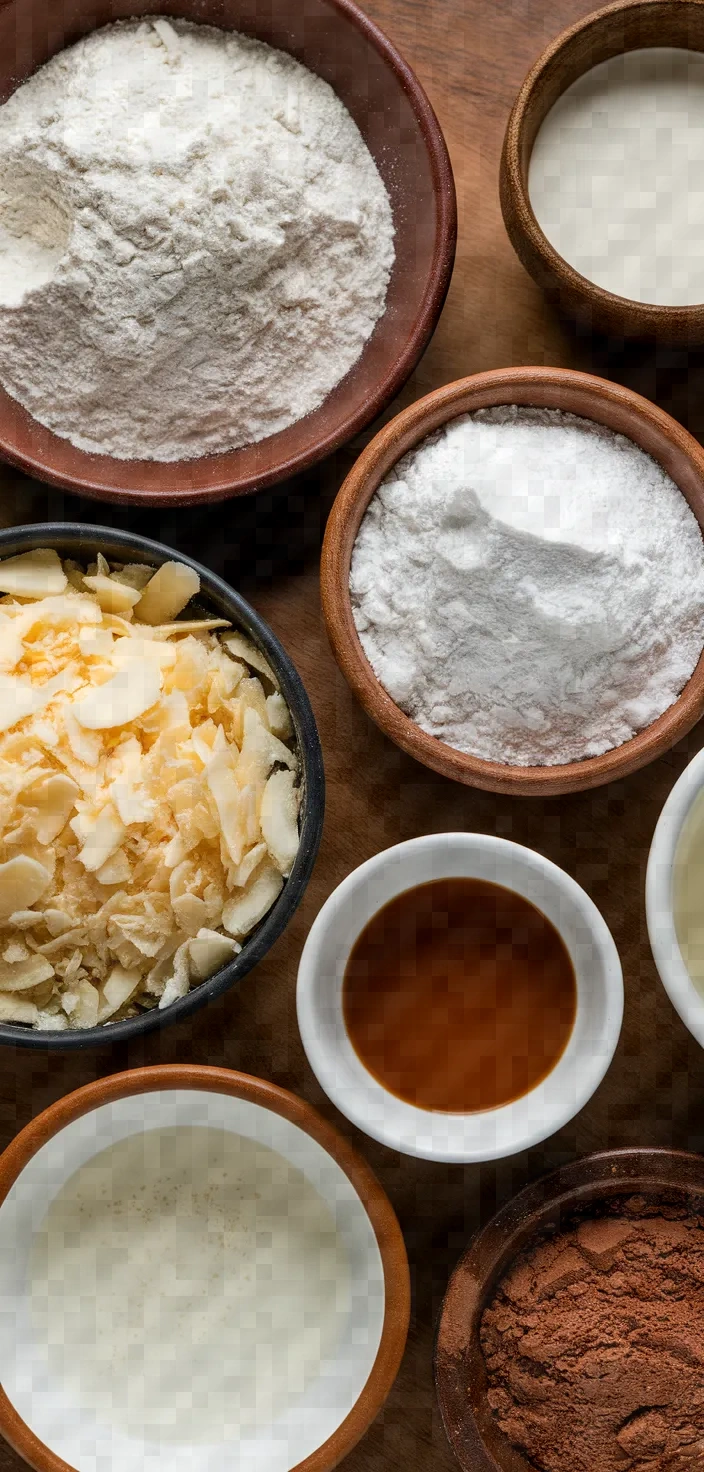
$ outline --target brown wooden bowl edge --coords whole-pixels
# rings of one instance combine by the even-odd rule
[[[463,1472],[531,1472],[531,1466],[504,1438],[499,1441],[503,1455],[499,1461],[486,1445],[469,1392],[471,1378],[464,1367],[468,1353],[481,1354],[477,1340],[481,1315],[495,1287],[511,1260],[555,1217],[591,1202],[619,1195],[675,1191],[704,1198],[704,1157],[694,1152],[658,1147],[638,1146],[604,1150],[579,1159],[537,1179],[505,1203],[486,1225],[474,1234],[450,1276],[437,1322],[433,1360],[436,1391],[444,1431]],[[488,1269],[479,1262],[483,1248],[489,1261]],[[458,1330],[467,1332],[464,1344],[458,1336]]]
[[[333,431],[323,435],[296,453],[272,463],[263,470],[238,478],[223,467],[214,484],[188,488],[133,488],[97,477],[90,469],[92,460],[104,461],[110,458],[78,451],[83,469],[76,475],[68,474],[8,436],[0,422],[0,457],[32,477],[73,494],[116,505],[159,506],[189,506],[214,503],[259,492],[308,471],[368,426],[391,402],[413,372],[435,331],[451,282],[457,243],[457,199],[453,170],[444,134],[429,98],[419,78],[389,37],[353,0],[328,0],[328,4],[363,35],[383,58],[409,100],[428,154],[433,182],[436,224],[434,249],[420,308],[406,343],[379,383]],[[202,457],[194,465],[236,460],[237,450],[216,456]],[[186,467],[189,462],[177,461],[173,466]],[[23,409],[22,413],[32,424],[32,417]],[[353,376],[356,364],[348,372]]]
[[[363,651],[354,622],[348,588],[351,553],[364,512],[383,477],[404,453],[441,425],[469,411],[473,400],[491,394],[493,404],[512,403],[510,392],[540,390],[543,405],[547,394],[584,390],[598,402],[621,407],[628,416],[652,427],[692,464],[701,496],[699,511],[692,507],[704,536],[704,451],[695,439],[666,412],[626,387],[576,370],[538,366],[491,370],[446,384],[410,405],[380,430],[359,457],[339,491],[328,520],[321,555],[321,604],[332,652],[348,684],[369,717],[403,751],[441,775],[479,789],[519,796],[547,797],[586,790],[624,778],[664,754],[696,724],[704,712],[704,653],[676,701],[654,722],[626,742],[601,756],[559,766],[521,768],[465,755],[426,733],[396,705],[377,679]]]
[[[668,0],[616,0],[567,26],[546,46],[525,77],[511,109],[502,147],[499,174],[499,195],[504,224],[516,254],[536,283],[559,307],[590,330],[637,340],[655,340],[677,346],[694,346],[704,342],[704,304],[671,307],[639,302],[608,291],[582,275],[563,258],[544,234],[533,212],[522,162],[528,111],[542,88],[544,78],[561,54],[568,54],[578,39],[607,25],[614,17],[646,11],[650,7],[663,7]],[[670,0],[680,11],[684,5],[701,8],[701,0]],[[597,63],[590,61],[584,72]]]
[[[410,1318],[410,1275],[403,1236],[391,1203],[366,1161],[329,1121],[305,1100],[264,1079],[219,1067],[191,1064],[162,1064],[137,1068],[102,1077],[60,1098],[28,1123],[0,1156],[0,1206],[31,1157],[64,1127],[101,1105],[126,1097],[164,1089],[180,1088],[222,1093],[246,1099],[283,1116],[315,1139],[344,1171],[363,1204],[372,1226],[382,1260],[385,1286],[385,1305],[381,1341],[370,1375],[354,1407],[329,1439],[290,1472],[330,1472],[361,1438],[385,1402],[395,1380],[404,1352]],[[0,1386],[0,1433],[36,1472],[77,1472],[47,1447],[18,1414]]]

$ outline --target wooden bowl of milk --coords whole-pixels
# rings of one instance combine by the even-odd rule
[[[501,203],[508,234],[524,266],[555,303],[587,329],[629,337],[653,337],[682,346],[704,342],[704,176],[701,165],[704,130],[704,6],[697,0],[620,0],[574,24],[549,45],[525,79],[511,113],[504,142],[500,180]]]
[[[39,1472],[95,1472],[106,1465],[127,1472],[291,1472],[327,1472],[350,1451],[380,1409],[395,1378],[405,1344],[409,1317],[409,1273],[403,1241],[392,1207],[366,1163],[306,1102],[263,1081],[223,1069],[169,1065],[128,1071],[90,1084],[54,1104],[25,1128],[0,1158],[0,1434]]]

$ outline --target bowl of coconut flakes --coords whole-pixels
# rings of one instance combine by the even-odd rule
[[[152,541],[103,528],[58,524],[15,528],[0,534],[0,1041],[42,1047],[80,1047],[126,1039],[187,1015],[231,986],[258,962],[289,922],[310,876],[320,839],[324,805],[322,756],[315,721],[299,675],[271,630],[239,595],[206,569]]]
[[[244,0],[159,0],[153,7],[102,0],[77,0],[48,28],[43,0],[6,0],[0,8],[0,453],[32,475],[97,498],[145,504],[193,504],[260,489],[308,468],[357,433],[385,407],[410,375],[435,328],[450,280],[456,239],[456,203],[451,167],[441,131],[423,88],[393,46],[352,0],[282,0],[274,6],[252,6]]]

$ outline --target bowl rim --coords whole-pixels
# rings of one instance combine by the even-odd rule
[[[681,953],[673,916],[673,869],[677,847],[684,824],[704,785],[704,748],[690,761],[672,788],[658,818],[651,842],[646,870],[645,899],[646,918],[649,940],[659,978],[681,1020],[700,1046],[704,1048],[704,996],[696,988]]]
[[[704,1197],[704,1157],[694,1152],[664,1147],[629,1146],[603,1150],[582,1157],[539,1177],[508,1200],[471,1237],[450,1276],[436,1324],[433,1360],[435,1388],[445,1434],[463,1472],[530,1472],[528,1464],[516,1451],[504,1461],[497,1461],[484,1441],[473,1404],[467,1392],[470,1380],[464,1365],[474,1342],[485,1303],[510,1262],[550,1220],[594,1200],[612,1196],[671,1190]]]
[[[380,381],[337,428],[319,437],[305,449],[269,464],[267,468],[239,477],[228,467],[240,451],[234,450],[189,461],[172,462],[175,466],[202,465],[212,471],[205,485],[183,489],[129,489],[96,472],[95,463],[104,459],[116,466],[153,467],[153,461],[128,461],[95,455],[73,448],[83,470],[71,475],[53,469],[44,456],[9,443],[0,421],[0,456],[27,474],[73,493],[116,504],[148,506],[186,506],[216,502],[263,490],[310,469],[360,432],[388,406],[416,367],[435,330],[448,291],[454,267],[457,237],[457,198],[452,166],[445,138],[434,109],[418,77],[383,30],[352,0],[323,0],[330,10],[355,28],[386,62],[412,107],[429,158],[435,205],[436,232],[432,260],[417,318],[403,348]],[[10,401],[31,426],[38,424],[26,410]],[[61,437],[39,425],[43,433],[63,444]],[[276,441],[276,434],[260,442],[264,446]],[[363,349],[364,354],[373,340],[374,332]],[[348,372],[353,375],[357,363]]]
[[[582,17],[564,29],[546,46],[525,77],[510,113],[503,144],[500,169],[502,214],[511,240],[517,250],[520,233],[524,235],[534,256],[541,258],[554,278],[572,295],[588,301],[604,321],[613,320],[616,312],[642,334],[666,335],[671,332],[686,334],[691,328],[698,332],[704,324],[704,302],[683,306],[649,303],[626,297],[600,286],[581,273],[560,254],[544,233],[536,218],[529,195],[527,169],[523,163],[529,109],[545,75],[562,53],[568,50],[577,39],[596,31],[613,16],[634,14],[656,6],[666,8],[663,0],[613,0],[613,2]],[[676,0],[680,8],[698,5],[698,0]],[[583,76],[600,63],[590,61],[578,75]],[[642,48],[625,44],[619,54]],[[515,223],[514,210],[520,221],[520,228]]]
[[[345,877],[324,903],[310,929],[300,959],[297,978],[296,1000],[299,1031],[308,1062],[320,1085],[337,1109],[364,1133],[394,1151],[420,1159],[453,1164],[479,1164],[509,1157],[542,1142],[567,1124],[589,1102],[610,1068],[621,1034],[624,1005],[623,972],[617,948],[603,915],[586,891],[566,871],[538,851],[499,836],[477,832],[456,831],[427,834],[398,843],[370,857]],[[318,1021],[320,1011],[316,993],[320,952],[330,931],[334,930],[340,910],[361,886],[373,890],[380,871],[395,864],[401,854],[444,851],[449,847],[472,856],[478,851],[500,854],[533,871],[539,870],[556,891],[572,900],[591,933],[603,965],[605,1004],[600,1036],[604,1050],[582,1065],[579,1087],[568,1102],[525,1132],[504,1148],[458,1144],[431,1150],[427,1146],[412,1148],[376,1110],[371,1110],[361,1077],[355,1091],[341,1088],[334,1049],[321,1037]],[[458,1125],[460,1132],[465,1115],[427,1113]],[[375,1090],[385,1088],[361,1064],[361,1070]],[[413,1116],[426,1113],[395,1098]],[[488,1119],[501,1111],[497,1110],[482,1111]],[[532,1090],[515,1102],[524,1105]],[[397,893],[414,886],[403,883]],[[553,919],[552,923],[561,934],[559,923]],[[503,888],[511,886],[498,878]],[[428,878],[438,877],[433,869]]]
[[[43,1145],[70,1123],[106,1103],[149,1092],[178,1089],[219,1093],[249,1101],[290,1121],[319,1143],[346,1174],[368,1215],[382,1259],[385,1288],[385,1302],[381,1341],[369,1376],[357,1402],[330,1438],[290,1472],[328,1472],[356,1445],[384,1403],[394,1383],[404,1351],[410,1318],[410,1278],[405,1244],[396,1215],[386,1193],[365,1160],[331,1123],[304,1099],[264,1079],[233,1070],[205,1065],[178,1063],[137,1068],[99,1078],[60,1098],[28,1122],[0,1156],[0,1207],[26,1165]],[[76,1472],[41,1441],[18,1414],[0,1386],[0,1433],[36,1472]]]
[[[166,1024],[184,1020],[245,977],[257,965],[285,929],[298,906],[312,873],[322,836],[325,805],[325,778],[321,744],[310,701],[296,666],[268,624],[244,598],[215,573],[183,552],[135,533],[86,523],[50,522],[0,529],[0,557],[42,546],[51,546],[69,556],[80,548],[134,554],[136,560],[161,562],[174,558],[194,569],[201,579],[202,595],[231,610],[234,619],[260,645],[279,677],[292,716],[300,757],[305,796],[299,849],[294,866],[276,902],[236,958],[162,1011],[157,1007],[128,1020],[89,1029],[50,1033],[7,1023],[0,1024],[0,1044],[60,1052],[112,1046],[139,1037]]]
[[[363,450],[339,490],[328,519],[321,554],[321,602],[328,635],[336,662],[366,713],[390,740],[421,763],[445,776],[478,788],[518,796],[551,796],[592,788],[623,777],[652,762],[691,729],[704,712],[704,652],[676,701],[658,718],[629,740],[599,756],[557,765],[517,766],[484,759],[459,751],[422,730],[392,699],[377,678],[363,650],[354,621],[349,590],[349,574],[352,551],[363,515],[383,478],[407,451],[460,415],[499,405],[555,407],[608,426],[614,415],[625,413],[650,443],[667,444],[688,468],[700,499],[701,514],[694,513],[704,536],[704,450],[687,430],[655,404],[626,387],[594,375],[567,368],[528,366],[484,371],[441,386],[408,406],[382,427]],[[590,397],[590,410],[572,409],[563,400],[580,394]],[[683,496],[689,501],[687,490],[668,469]],[[657,449],[647,450],[662,465]]]

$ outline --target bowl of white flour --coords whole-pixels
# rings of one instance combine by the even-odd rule
[[[408,1331],[410,1291],[406,1252],[395,1213],[370,1168],[342,1136],[303,1100],[263,1080],[220,1068],[169,1064],[115,1074],[71,1093],[29,1123],[0,1158],[0,1274],[3,1283],[1,1433],[36,1469],[120,1467],[121,1472],[215,1472],[232,1465],[240,1472],[284,1472],[311,1467],[327,1472],[349,1453],[383,1405],[397,1373]]]
[[[126,15],[127,7],[82,0],[71,8],[71,25],[47,31],[40,3],[32,25],[25,0],[12,0],[0,20],[0,185],[0,453],[36,477],[111,501],[187,503],[257,490],[310,466],[360,429],[393,397],[414,367],[435,326],[450,279],[456,230],[454,183],[441,131],[421,87],[391,46],[350,0],[281,5],[254,20],[245,3],[174,4],[174,13]],[[15,37],[21,25],[33,39],[19,64]]]
[[[323,607],[334,653],[347,680],[372,719],[404,750],[442,774],[477,787],[525,795],[556,794],[600,785],[642,767],[673,745],[704,712],[704,457],[698,443],[663,411],[625,388],[567,369],[524,368],[477,375],[435,391],[400,414],[368,445],[340,491],[328,524],[322,558]]]

